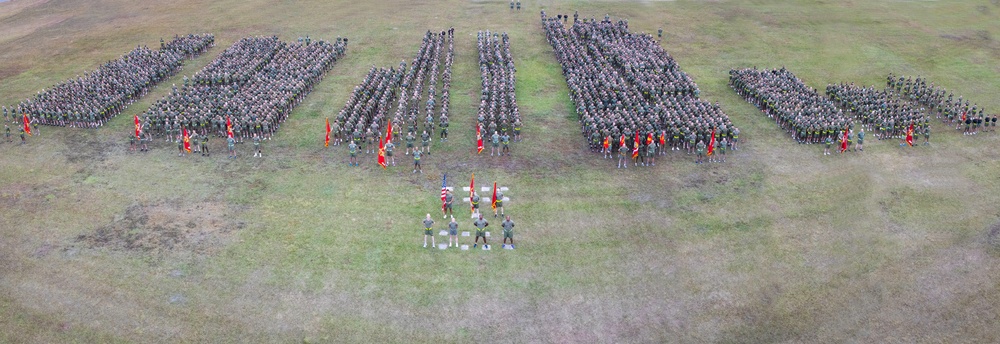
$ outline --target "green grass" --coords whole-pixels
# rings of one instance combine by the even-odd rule
[[[933,145],[902,150],[894,142],[871,140],[863,153],[822,157],[820,146],[798,144],[726,86],[729,68],[786,66],[813,88],[844,81],[883,86],[886,73],[921,75],[997,113],[1000,66],[1000,32],[994,27],[1000,8],[989,1],[721,2],[695,1],[525,1],[522,13],[509,13],[506,1],[381,2],[183,1],[161,4],[113,1],[19,1],[0,3],[0,103],[12,104],[142,44],[155,45],[160,38],[191,32],[215,32],[218,44],[99,131],[44,127],[26,146],[0,145],[0,342],[464,342],[498,340],[520,342],[773,342],[998,341],[998,252],[987,243],[985,230],[996,222],[1000,185],[996,133],[969,138],[935,123]],[[633,31],[665,30],[664,46],[699,84],[704,100],[719,102],[742,132],[743,149],[729,152],[727,164],[695,165],[687,155],[673,153],[654,168],[615,170],[612,162],[586,152],[561,71],[537,23],[542,8],[553,16],[579,10],[582,17],[626,17]],[[266,159],[223,159],[222,140],[213,140],[214,157],[177,158],[172,145],[157,141],[149,154],[132,154],[125,147],[132,117],[169,92],[169,85],[195,72],[235,41],[246,35],[277,35],[285,41],[307,34],[316,39],[351,38],[347,54],[292,114],[273,140],[264,142]],[[408,156],[397,156],[397,167],[383,171],[365,154],[360,168],[347,168],[344,147],[322,148],[324,117],[334,117],[371,66],[389,67],[412,59],[424,31],[456,28],[449,144],[435,143],[421,175],[410,174]],[[420,248],[420,219],[429,212],[442,228],[438,195],[442,172],[459,191],[474,171],[478,187],[497,182],[510,187],[508,212],[517,223],[517,251],[440,251]],[[525,124],[524,142],[513,146],[514,156],[503,161],[475,154],[473,125],[480,89],[474,32],[484,29],[509,32],[517,68],[517,96]],[[116,222],[132,205],[197,213],[222,208],[225,216],[196,223],[194,228],[231,228],[193,250],[142,253],[91,247],[75,238]],[[153,231],[172,222],[152,219],[132,232]],[[459,217],[461,230],[472,229],[471,220]]]

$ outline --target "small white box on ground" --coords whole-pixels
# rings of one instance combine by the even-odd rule
[[[465,197],[461,199],[463,200],[462,201],[466,203],[469,203],[470,201],[470,197]]]
[[[489,237],[491,236],[489,231],[485,232],[485,237]]]
[[[443,250],[447,249],[448,245],[446,244],[438,244],[438,248],[441,250]]]
[[[465,250],[465,251],[469,250],[469,246],[467,245],[462,245],[460,246],[461,250]]]
[[[466,231],[463,231],[461,234],[461,236],[465,237],[469,237],[470,236],[470,232]]]
[[[508,187],[500,187],[500,189],[499,187],[500,191],[504,191],[504,192],[509,190]]]
[[[484,192],[490,191],[492,189],[489,187],[481,187],[481,191]]]
[[[445,189],[450,191],[454,191],[454,187],[446,187]]]
[[[491,249],[489,245],[483,245],[483,248],[481,249],[485,250],[489,250]]]
[[[468,192],[470,191],[469,187],[463,187],[463,189],[462,187],[463,191]]]
[[[510,198],[509,200],[509,197],[506,197],[506,196],[502,198],[502,201],[505,202],[509,202]]]
[[[447,236],[448,234],[449,233],[445,230],[441,230],[439,233],[440,236]]]

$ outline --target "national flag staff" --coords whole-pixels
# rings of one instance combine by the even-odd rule
[[[441,195],[440,195],[442,203],[442,211],[444,216],[447,217],[447,213],[451,210],[451,205],[452,199],[450,191],[447,188],[446,177],[445,173],[442,178]]]

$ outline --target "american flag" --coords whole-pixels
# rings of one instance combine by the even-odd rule
[[[446,174],[443,175],[442,183],[441,192],[442,209],[444,212],[445,206],[445,200],[447,191],[446,180]]]

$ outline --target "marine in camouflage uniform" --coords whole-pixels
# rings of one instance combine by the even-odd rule
[[[353,140],[349,143],[348,147],[349,155],[349,166],[358,166],[357,157],[358,147],[354,140]]]

